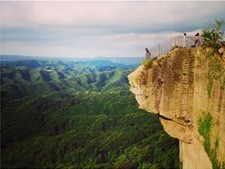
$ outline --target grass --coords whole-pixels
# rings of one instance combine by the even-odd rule
[[[144,68],[149,69],[152,67],[153,59],[150,59],[143,61],[142,64],[144,67]]]
[[[220,83],[220,88],[221,90],[225,90],[225,68],[221,58],[216,55],[211,48],[202,48],[199,53],[197,59],[198,64],[196,65],[201,66],[199,65],[206,63],[204,62],[208,62],[207,74],[206,77],[208,80],[207,89],[209,99],[210,97],[211,99],[213,84],[216,80],[217,81]]]
[[[205,141],[204,146],[207,152],[211,151],[210,150],[210,137],[212,126],[212,118],[210,114],[209,113],[205,113],[204,111],[203,115],[204,113],[204,117],[203,118],[199,118],[198,123],[198,128],[199,126],[198,130],[200,134],[204,137]]]
[[[205,140],[204,145],[206,151],[209,156],[212,163],[213,169],[222,169],[224,168],[224,164],[220,164],[217,158],[217,156],[219,145],[219,138],[216,138],[215,142],[214,140],[214,147],[212,146],[210,141],[211,135],[212,131],[213,133],[212,127],[213,129],[212,116],[211,117],[210,113],[203,112],[203,117],[199,118],[198,121],[198,129],[199,133],[203,136]]]
[[[225,89],[225,68],[222,63],[222,60],[219,58],[214,56],[212,57],[208,57],[209,61],[209,66],[207,78],[209,79],[209,81],[207,85],[208,95],[210,99],[211,97],[213,82],[215,80],[220,82],[220,89],[223,90]]]

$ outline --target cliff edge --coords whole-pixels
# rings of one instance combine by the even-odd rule
[[[204,169],[221,168],[225,167],[225,81],[225,71],[224,56],[220,57],[214,55],[210,49],[196,48],[189,49],[183,48],[176,48],[167,55],[163,57],[159,57],[151,63],[149,69],[142,65],[129,75],[130,90],[135,94],[136,99],[139,104],[139,108],[158,115],[165,131],[171,136],[180,140],[180,159],[183,165],[183,169]]]

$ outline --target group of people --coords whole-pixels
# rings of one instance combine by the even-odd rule
[[[197,47],[200,46],[201,42],[200,44],[200,37],[198,32],[197,34],[195,34],[194,38],[195,42],[193,46],[193,47]],[[188,34],[184,33],[183,40],[183,47],[186,48],[187,46],[187,35]],[[149,60],[151,58],[151,54],[148,48],[145,48],[146,56],[146,60]]]

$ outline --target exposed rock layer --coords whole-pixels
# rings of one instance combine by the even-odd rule
[[[212,117],[213,126],[210,141],[213,145],[216,139],[220,140],[217,154],[217,158],[220,163],[225,162],[225,91],[221,89],[221,85],[218,81],[214,80],[212,86],[211,97],[209,97],[207,86],[209,82],[207,77],[208,71],[208,64],[207,59],[199,61],[199,57],[201,57],[201,51],[197,49],[175,49],[166,56],[154,61],[152,66],[150,69],[146,69],[142,66],[138,67],[134,72],[129,75],[130,89],[135,95],[137,101],[141,109],[145,109],[146,111],[158,114],[161,122],[166,132],[173,137],[180,139],[180,159],[183,164],[183,169],[212,169],[212,164],[209,157],[204,148],[204,138],[198,133],[198,120],[202,114],[202,112],[209,112]]]

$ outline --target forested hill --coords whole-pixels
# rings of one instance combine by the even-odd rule
[[[163,130],[158,118],[154,115],[138,109],[138,106],[134,97],[129,90],[127,75],[134,70],[135,66],[108,61],[92,60],[87,61],[33,60],[24,60],[20,61],[7,61],[1,62],[1,161],[1,168],[108,168],[179,168],[178,148],[178,141],[169,137]]]
[[[120,89],[127,89],[128,85],[127,76],[131,71],[134,66],[129,66],[121,64],[111,62],[106,60],[102,61],[98,60],[94,61],[84,61],[74,62],[54,60],[50,61],[26,60],[22,61],[18,61],[14,62],[10,61],[1,62],[1,90],[10,93],[10,97],[17,98],[23,97],[28,95],[45,94],[52,92],[62,91],[67,92],[80,92],[89,90],[98,91],[108,91]]]

